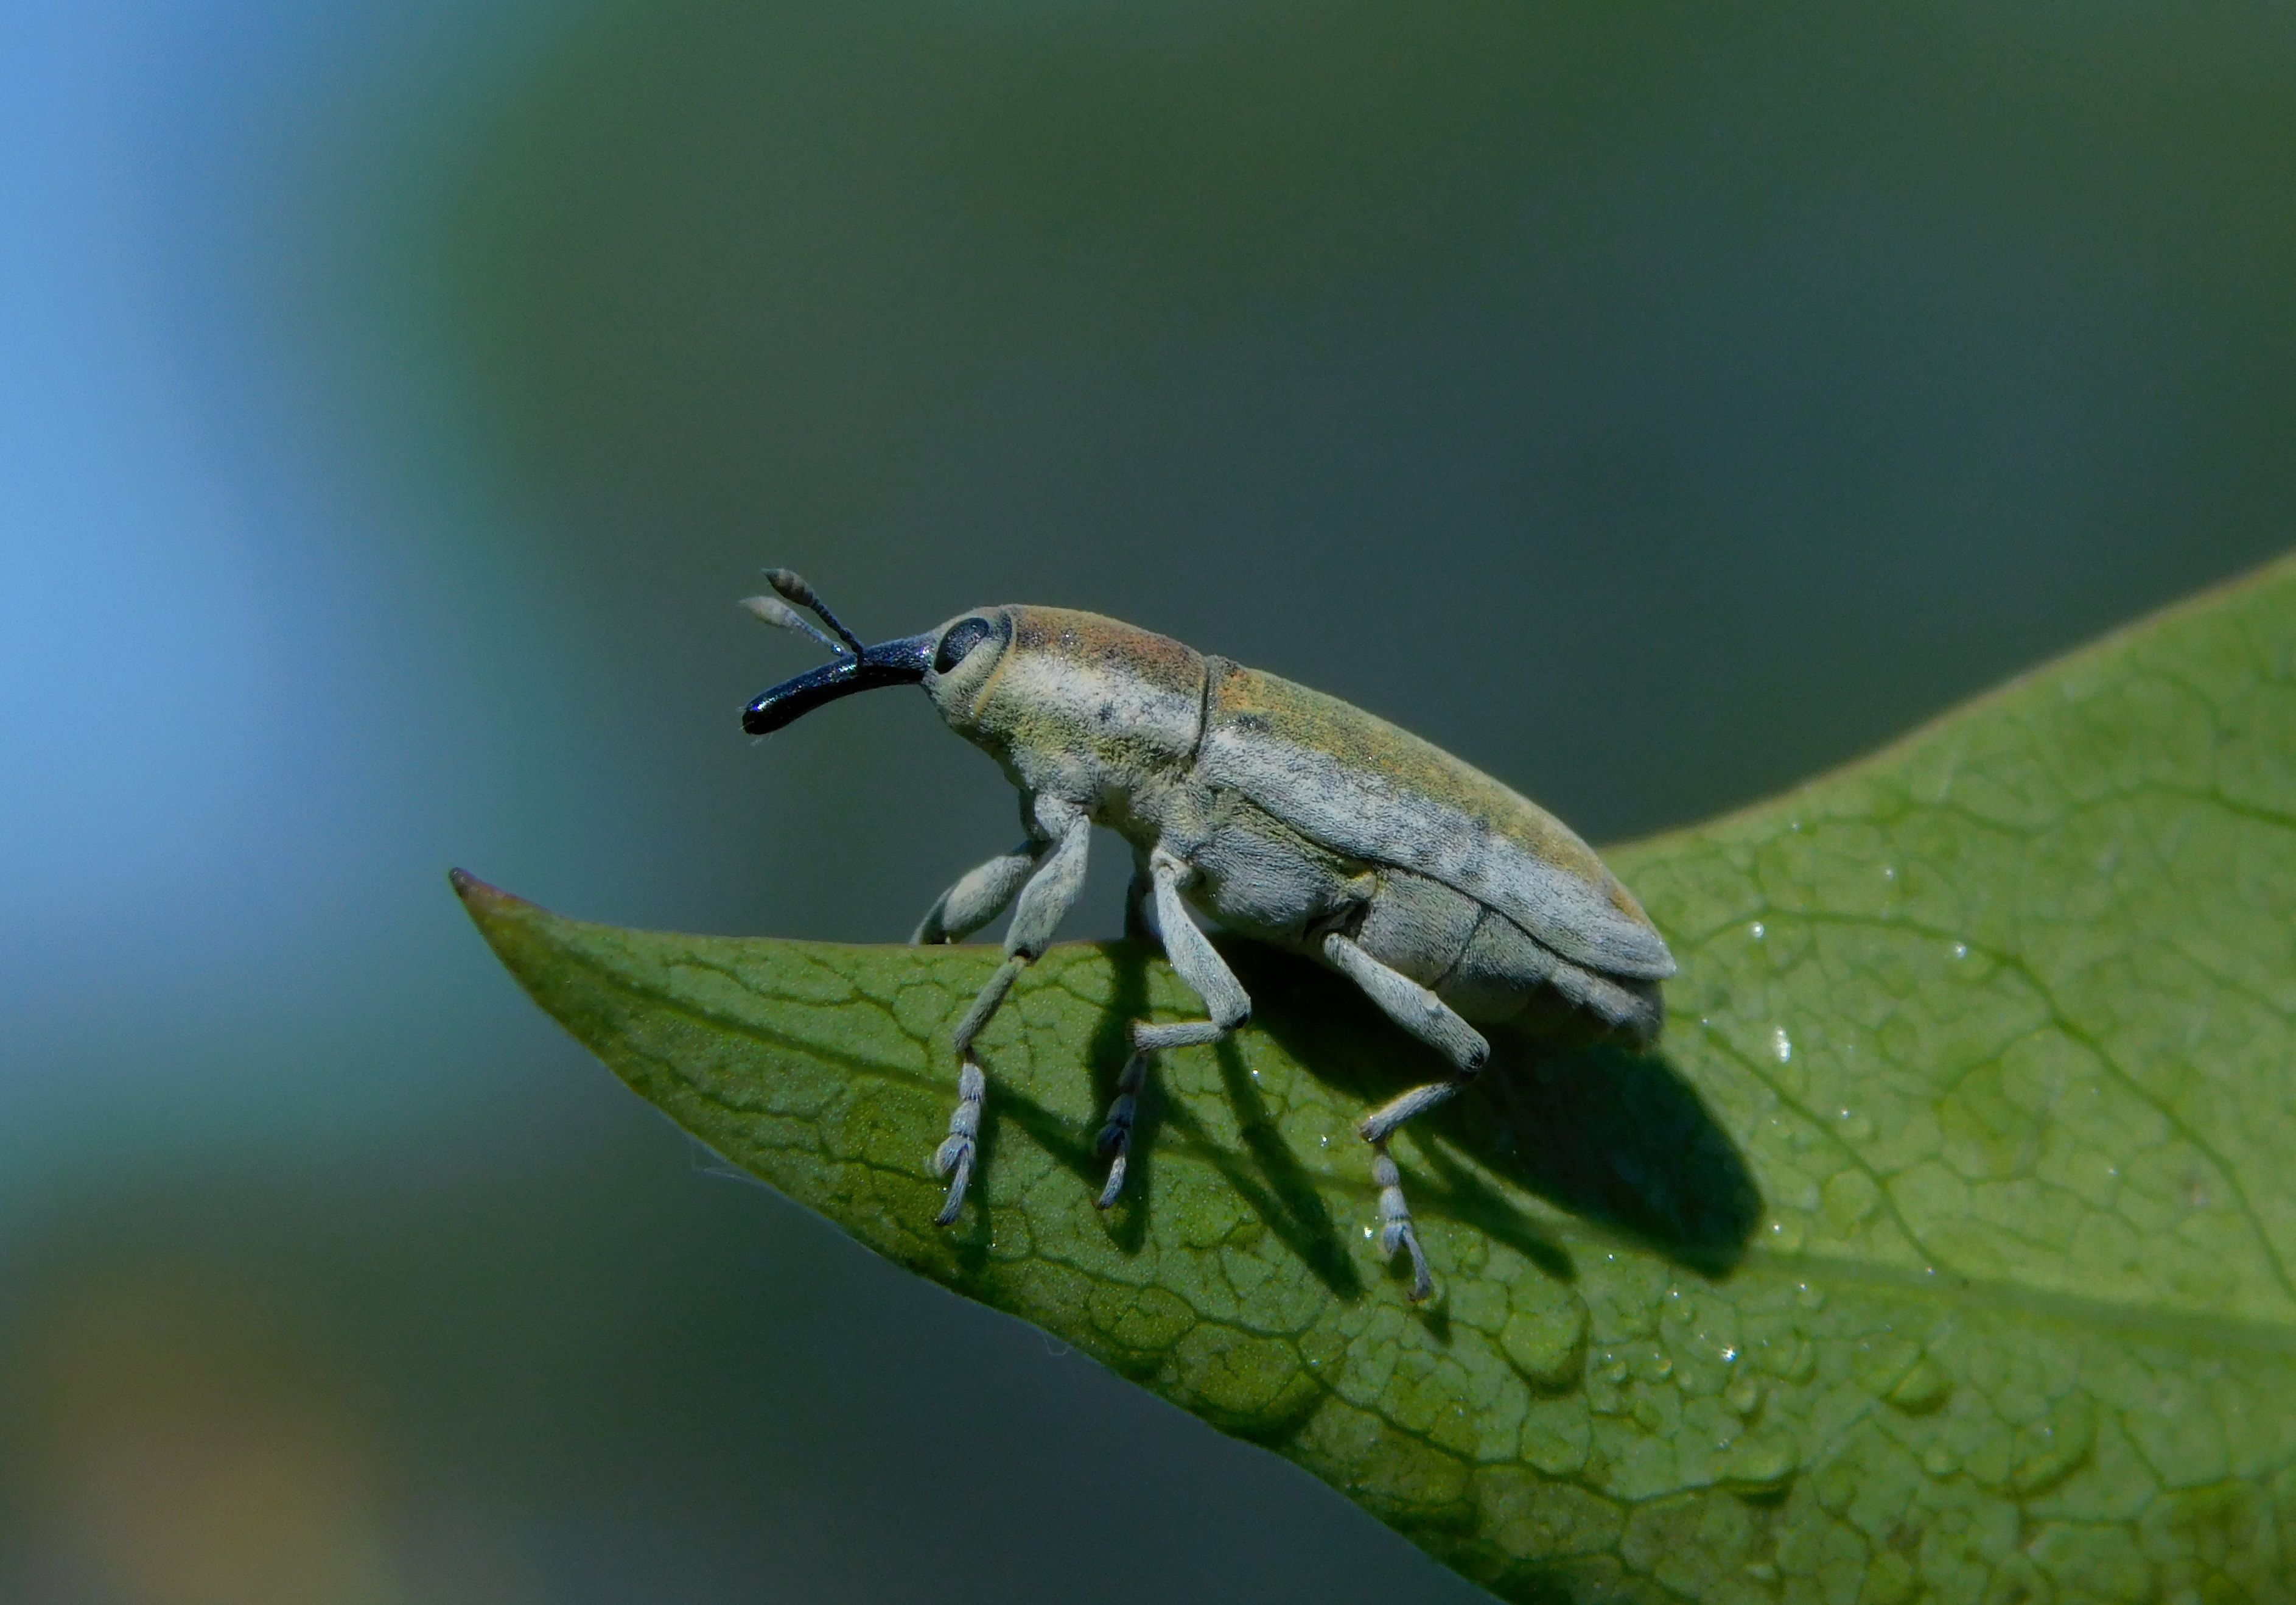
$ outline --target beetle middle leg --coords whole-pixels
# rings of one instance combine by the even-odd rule
[[[1248,1020],[1251,1005],[1240,983],[1181,903],[1177,888],[1192,871],[1179,860],[1160,848],[1152,853],[1147,866],[1153,926],[1176,972],[1205,1003],[1210,1018],[1161,1025],[1135,1020],[1129,1028],[1133,1049],[1120,1074],[1096,1148],[1111,1162],[1106,1186],[1095,1202],[1103,1210],[1115,1205],[1125,1182],[1133,1128],[1152,1054],[1162,1049],[1218,1042]]]
[[[1382,1251],[1391,1256],[1398,1247],[1408,1248],[1414,1272],[1413,1299],[1425,1299],[1431,1291],[1431,1279],[1386,1142],[1403,1123],[1444,1101],[1476,1079],[1489,1058],[1488,1041],[1432,992],[1377,959],[1343,934],[1327,935],[1322,948],[1327,959],[1354,983],[1394,1022],[1452,1061],[1455,1072],[1444,1080],[1409,1090],[1367,1116],[1359,1126],[1360,1134],[1374,1148],[1374,1176],[1380,1185]]]
[[[1040,957],[1084,885],[1091,824],[1081,808],[1041,797],[1034,804],[1035,821],[1052,843],[1018,893],[1018,903],[1004,942],[1005,959],[979,993],[951,1036],[959,1064],[959,1102],[950,1119],[947,1136],[931,1158],[936,1173],[950,1177],[946,1201],[934,1223],[944,1227],[955,1220],[971,1181],[986,1089],[986,1075],[973,1051],[973,1042],[1001,1005],[1022,969]],[[919,936],[938,925],[953,930],[952,914],[973,914],[996,890],[1013,854],[969,873],[928,915]],[[993,907],[973,926],[995,918]],[[963,893],[964,910],[952,909]],[[978,893],[967,891],[980,882]]]

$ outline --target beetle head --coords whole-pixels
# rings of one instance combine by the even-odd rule
[[[1152,768],[1183,760],[1199,741],[1205,668],[1201,656],[1178,642],[1097,614],[1063,608],[1012,605],[972,610],[934,631],[933,667],[923,686],[948,727],[994,757],[1022,789],[1082,798],[1128,789]]]
[[[938,711],[953,729],[970,737],[974,737],[991,679],[1012,649],[1013,636],[1013,609],[1003,605],[974,609],[955,617],[922,638],[931,642],[931,668],[923,683]]]

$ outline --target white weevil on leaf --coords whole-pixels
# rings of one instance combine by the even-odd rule
[[[1210,1014],[1203,1021],[1130,1025],[1131,1051],[1097,1144],[1111,1164],[1100,1207],[1118,1200],[1151,1054],[1163,1049],[1216,1042],[1247,1021],[1250,1001],[1190,911],[1227,931],[1318,960],[1352,980],[1390,1019],[1451,1062],[1450,1076],[1406,1091],[1361,1122],[1379,1189],[1382,1253],[1409,1252],[1414,1300],[1427,1297],[1432,1283],[1386,1141],[1396,1128],[1475,1080],[1489,1053],[1477,1026],[1530,1017],[1649,1042],[1663,1021],[1659,983],[1676,971],[1671,954],[1637,902],[1579,837],[1529,800],[1438,748],[1347,703],[1088,612],[1026,605],[982,607],[922,634],[865,648],[795,573],[767,571],[778,596],[816,614],[842,644],[837,661],[765,691],[744,710],[743,729],[764,735],[840,696],[887,685],[922,684],[947,724],[994,757],[1021,792],[1028,840],[959,878],[925,914],[913,942],[957,942],[1017,901],[1001,966],[954,1029],[960,1099],[933,1165],[951,1180],[937,1225],[955,1220],[971,1179],[987,1082],[973,1044],[1022,970],[1041,955],[1082,885],[1091,826],[1107,826],[1131,844],[1136,868],[1126,904],[1128,934],[1154,937]],[[760,596],[743,604],[761,619],[830,642],[782,601]]]

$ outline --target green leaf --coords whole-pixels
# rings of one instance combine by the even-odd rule
[[[1432,1064],[1330,975],[1242,945],[1227,949],[1258,1007],[1240,1041],[1163,1058],[1128,1202],[1101,1215],[1092,1143],[1133,1015],[1193,1012],[1164,963],[1123,944],[1059,948],[1026,977],[983,1042],[993,1083],[976,1200],[950,1231],[931,1228],[940,1189],[926,1167],[955,1094],[945,1037],[996,953],[639,934],[567,921],[458,875],[472,915],[526,989],[637,1091],[717,1150],[919,1272],[1037,1324],[1210,1421],[1291,1457],[1466,1575],[1515,1600],[2287,1599],[2296,1586],[2296,564],[2285,564],[2014,684],[1855,767],[1758,808],[1612,855],[1682,959],[1661,1051],[1648,1058],[1505,1041],[1483,1086],[1396,1141],[1440,1293],[1415,1308],[1371,1240],[1375,1199],[1355,1121]]]

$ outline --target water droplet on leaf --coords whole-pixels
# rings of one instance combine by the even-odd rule
[[[1889,1387],[1882,1396],[1893,1408],[1908,1414],[1919,1415],[1933,1412],[1946,1403],[1953,1392],[1954,1381],[1950,1373],[1925,1352]]]

